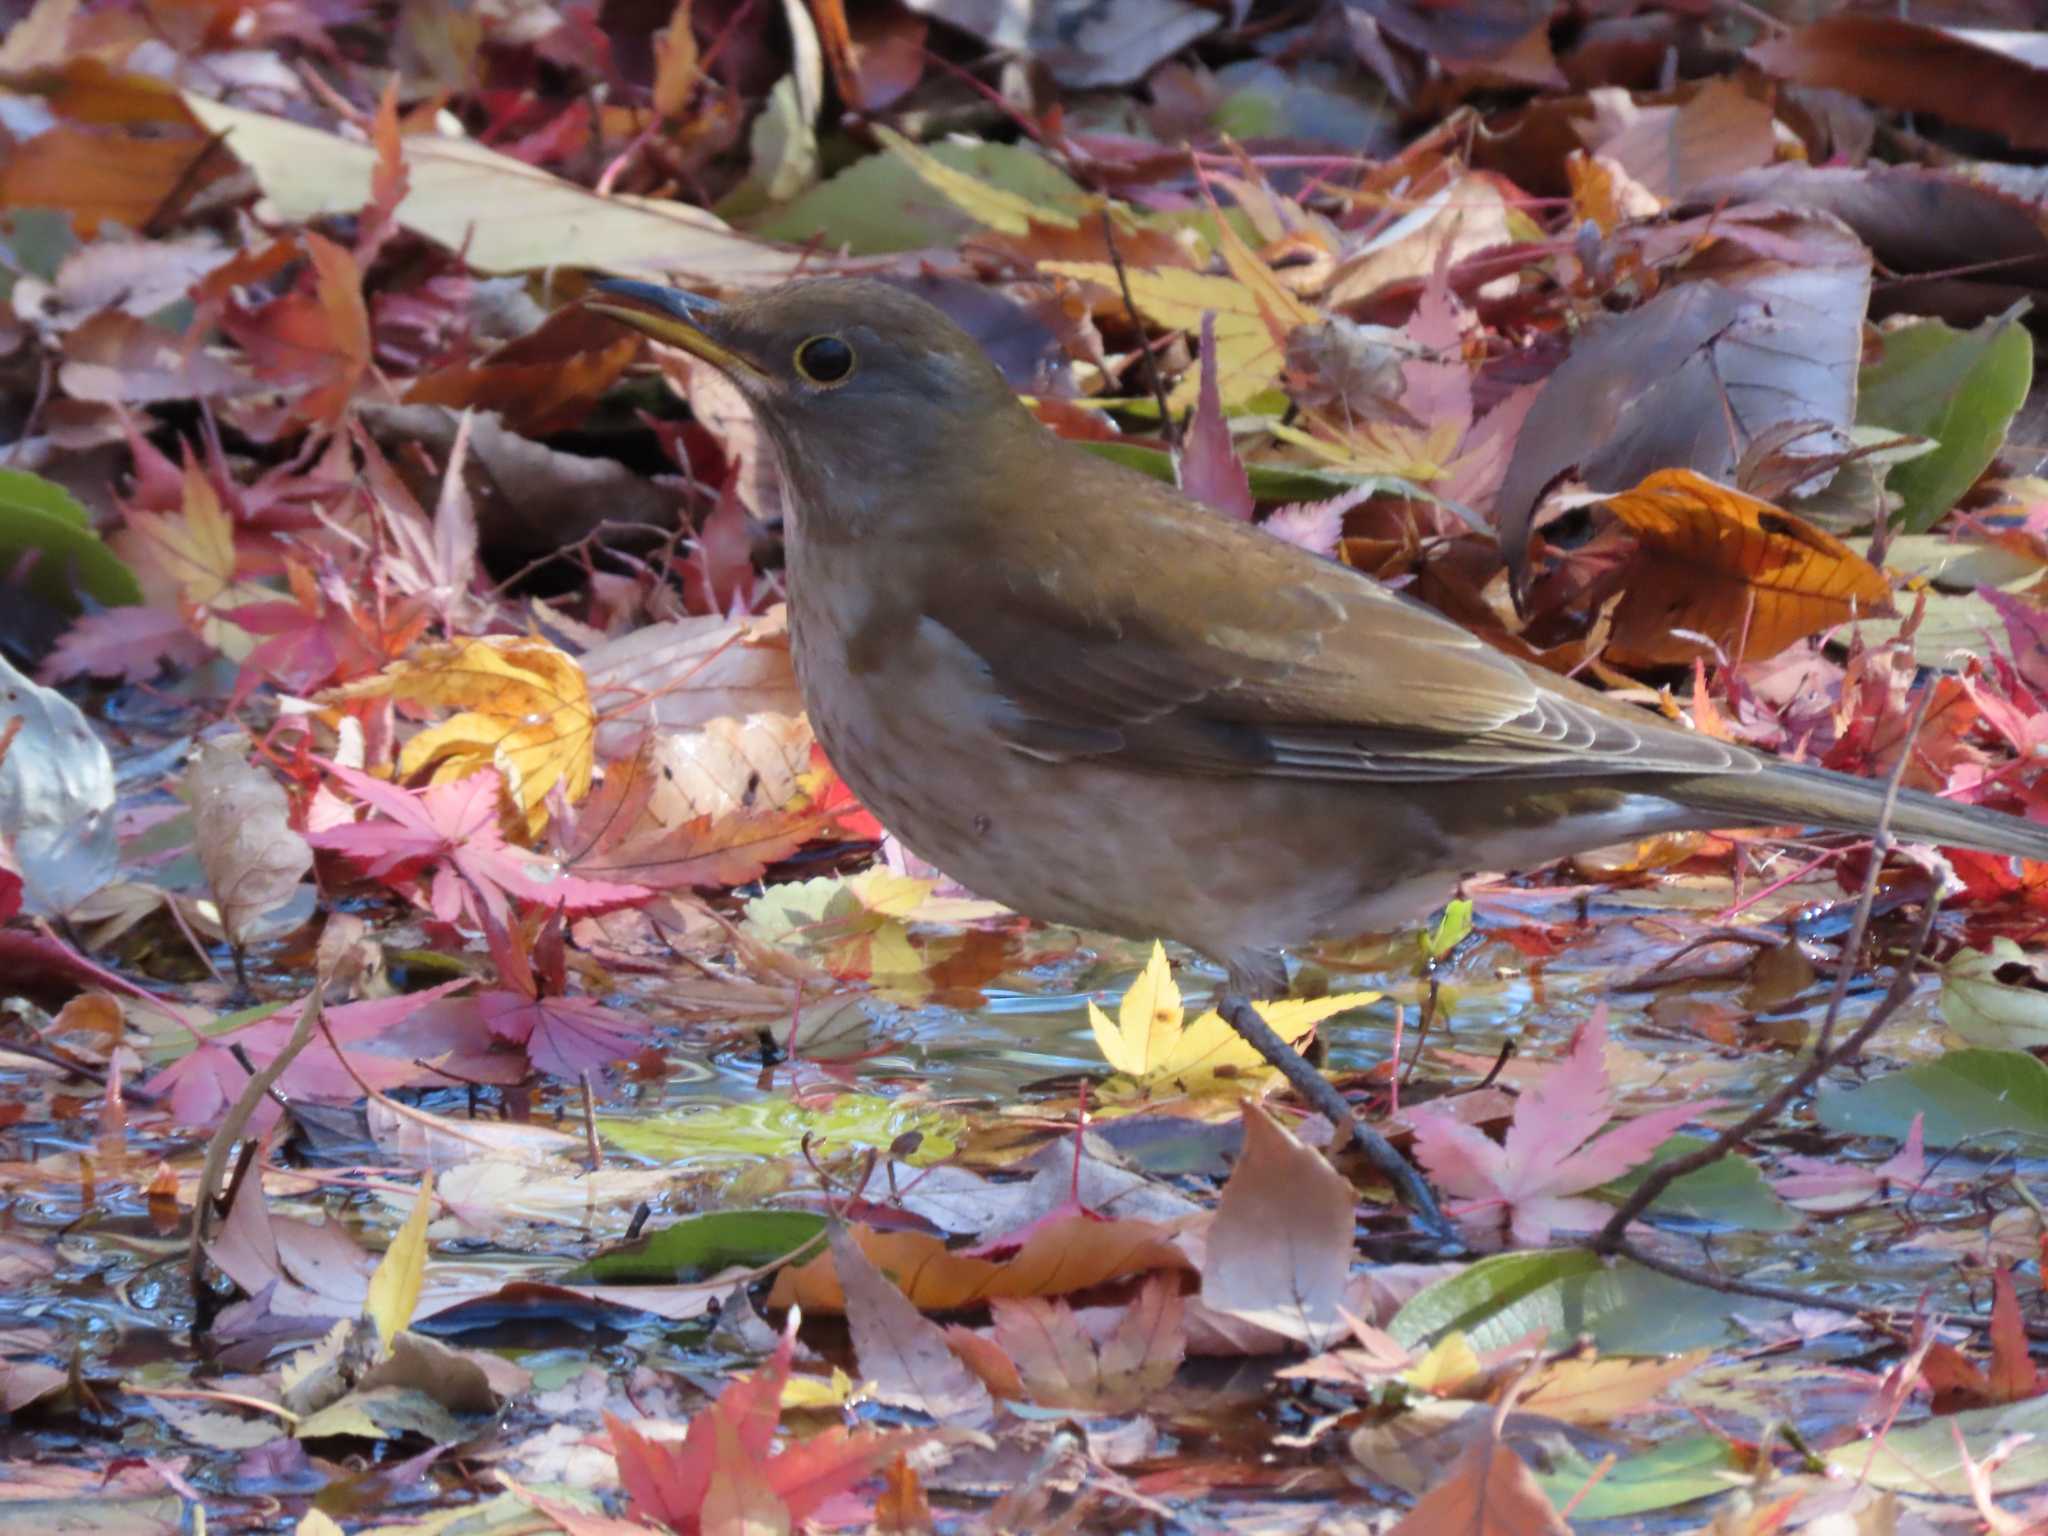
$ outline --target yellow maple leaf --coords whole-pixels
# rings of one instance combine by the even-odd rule
[[[1286,291],[1250,250],[1232,235],[1220,242],[1232,275],[1205,274],[1176,268],[1126,268],[1132,301],[1147,318],[1161,326],[1199,332],[1204,313],[1213,313],[1218,386],[1222,405],[1226,409],[1250,399],[1274,383],[1283,369],[1285,338],[1295,327],[1319,318],[1315,311]],[[1117,271],[1108,262],[1042,261],[1039,270],[1121,290]],[[1192,405],[1199,386],[1199,371],[1191,368],[1175,386],[1168,403],[1176,411]],[[1254,278],[1252,285],[1240,279],[1239,272]]]
[[[113,546],[135,571],[146,596],[154,605],[184,613],[205,641],[233,661],[243,661],[257,646],[257,638],[219,613],[245,605],[276,599],[277,594],[262,586],[236,580],[237,553],[233,522],[197,461],[185,463],[181,508],[175,512],[129,512],[126,526],[112,537]]]
[[[591,785],[597,721],[583,670],[572,657],[541,640],[523,636],[487,636],[429,648],[371,678],[322,695],[327,702],[383,695],[430,707],[454,707],[461,712],[409,739],[399,755],[399,776],[409,779],[426,770],[433,784],[464,778],[486,767],[497,768],[526,819],[529,833],[536,835],[546,826],[545,796],[559,783],[571,804],[583,799]]]
[[[1214,1009],[1186,1022],[1181,992],[1172,979],[1162,945],[1155,943],[1146,967],[1121,1000],[1116,1022],[1091,1002],[1088,1015],[1098,1045],[1110,1067],[1144,1084],[1177,1081],[1188,1087],[1202,1086],[1226,1069],[1245,1075],[1267,1069],[1263,1058]],[[1321,1020],[1377,1000],[1378,993],[1360,992],[1313,999],[1254,1003],[1256,1011],[1281,1038],[1291,1044],[1306,1036]]]

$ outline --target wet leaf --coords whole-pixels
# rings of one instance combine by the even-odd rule
[[[880,1402],[926,1414],[941,1422],[975,1428],[988,1426],[996,1412],[988,1390],[948,1347],[945,1331],[922,1315],[906,1294],[882,1274],[845,1226],[835,1226],[830,1239],[831,1261],[845,1298],[845,1313],[860,1372]]]
[[[273,915],[297,899],[314,860],[311,847],[290,824],[290,808],[285,792],[270,772],[247,761],[247,741],[239,737],[205,743],[185,777],[183,792],[193,808],[196,852],[214,896],[223,930],[232,944],[240,946],[276,927]],[[310,907],[289,919],[294,925],[310,915]]]
[[[92,531],[86,511],[62,486],[22,470],[0,468],[0,564],[11,572],[27,570],[27,584],[41,599],[64,611],[77,611],[81,594],[105,606],[141,603],[143,593],[132,572]]]
[[[1173,1083],[1196,1087],[1214,1084],[1219,1074],[1269,1073],[1262,1057],[1213,1009],[1187,1022],[1179,988],[1172,979],[1162,944],[1155,942],[1144,970],[1123,995],[1114,1024],[1094,1003],[1089,1003],[1089,1020],[1097,1045],[1112,1068],[1142,1083]],[[1320,1021],[1377,1000],[1377,993],[1351,993],[1310,1000],[1284,1000],[1254,1004],[1261,1017],[1289,1044],[1303,1039]]]
[[[402,143],[409,190],[396,211],[400,224],[463,254],[477,269],[507,273],[559,265],[690,274],[702,279],[743,283],[773,282],[794,273],[803,257],[739,235],[704,209],[677,202],[642,198],[607,198],[468,140],[414,134]],[[377,152],[366,144],[278,117],[189,94],[184,102],[210,133],[224,136],[229,150],[252,169],[281,217],[295,221],[354,211],[369,203]]]
[[[420,1188],[411,1212],[372,1274],[364,1304],[364,1315],[374,1323],[387,1354],[396,1336],[411,1322],[422,1292],[427,1251],[427,1228],[434,1204],[433,1174],[423,1173]]]
[[[1528,1466],[1507,1445],[1495,1442],[1471,1446],[1452,1466],[1443,1480],[1427,1492],[1390,1532],[1388,1536],[1442,1536],[1456,1531],[1461,1536],[1570,1536],[1570,1528],[1556,1514]]]
[[[1818,1098],[1819,1119],[1831,1129],[1857,1134],[1905,1137],[1915,1116],[1924,1116],[1924,1135],[1929,1146],[1946,1147],[2004,1133],[2016,1133],[2029,1139],[2048,1138],[2048,1067],[2023,1050],[1964,1049],[1949,1051],[1938,1060],[1892,1072],[1858,1087],[1824,1086]]]
[[[22,880],[21,901],[33,914],[54,915],[67,912],[115,877],[118,860],[114,814],[115,783],[112,760],[80,710],[62,695],[28,680],[0,655],[0,737],[8,743],[0,752],[0,838]]]
[[[1731,1154],[1674,1181],[1650,1208],[1652,1213],[1739,1230],[1770,1232],[1789,1231],[1801,1225],[1801,1217],[1778,1197],[1753,1161]],[[1627,1197],[1658,1164],[1691,1154],[1709,1144],[1702,1138],[1679,1134],[1662,1143],[1644,1166],[1600,1189],[1601,1196]]]
[[[1585,1521],[1606,1520],[1671,1508],[1726,1492],[1744,1476],[1736,1448],[1716,1434],[1689,1435],[1620,1458],[1573,1506],[1573,1518]],[[1561,1448],[1536,1478],[1548,1497],[1560,1508],[1584,1490],[1596,1473],[1596,1465],[1571,1447]]]
[[[1660,1354],[1718,1345],[1731,1338],[1732,1314],[1768,1313],[1772,1304],[1728,1297],[1645,1269],[1626,1260],[1604,1261],[1582,1250],[1500,1254],[1479,1261],[1452,1278],[1431,1285],[1409,1300],[1386,1327],[1395,1340],[1412,1347],[1459,1329],[1481,1349],[1500,1348],[1538,1332],[1554,1344],[1584,1334],[1605,1354]]]
[[[950,1311],[980,1304],[996,1298],[1068,1294],[1129,1275],[1156,1270],[1186,1271],[1189,1261],[1166,1238],[1166,1228],[1142,1221],[1098,1221],[1085,1216],[1067,1216],[1036,1225],[1011,1255],[998,1261],[950,1251],[940,1240],[915,1233],[879,1232],[862,1226],[851,1229],[863,1252],[923,1311]],[[846,1303],[828,1254],[799,1268],[783,1270],[777,1277],[770,1305],[798,1305],[814,1311],[840,1312]]]
[[[569,1280],[617,1285],[637,1283],[686,1284],[708,1279],[733,1268],[760,1268],[784,1259],[805,1256],[826,1230],[826,1218],[808,1211],[762,1209],[708,1212],[684,1218],[630,1242],[602,1251],[563,1278]]]

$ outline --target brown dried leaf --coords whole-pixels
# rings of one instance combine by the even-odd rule
[[[1426,1493],[1388,1536],[1571,1536],[1570,1528],[1555,1510],[1525,1463],[1508,1446],[1496,1441],[1471,1447],[1453,1465],[1444,1481]]]
[[[1266,1327],[1319,1350],[1345,1332],[1340,1310],[1350,1266],[1356,1203],[1354,1189],[1318,1152],[1304,1145],[1253,1104],[1244,1109],[1245,1144],[1223,1192],[1209,1234],[1202,1279],[1202,1299],[1208,1307]]]

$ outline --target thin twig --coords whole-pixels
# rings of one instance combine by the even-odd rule
[[[1746,1296],[1801,1307],[1817,1308],[1860,1317],[1877,1310],[1867,1305],[1857,1304],[1797,1290],[1737,1279],[1649,1254],[1631,1243],[1623,1241],[1607,1252],[1612,1256],[1622,1258],[1658,1273],[1719,1293]]]
[[[586,1068],[580,1075],[587,1152],[591,1173],[598,1173],[603,1165],[603,1157],[595,1117],[595,1098],[591,1074]]]
[[[188,1279],[195,1309],[192,1329],[195,1348],[211,1329],[211,1293],[204,1276],[205,1246],[210,1215],[230,1153],[255,1110],[277,1080],[311,1041],[323,1012],[324,989],[317,981],[288,1040],[272,1060],[252,1075],[209,1142],[196,1196],[192,1234],[188,1252]]]
[[[1627,1227],[1644,1213],[1677,1179],[1717,1162],[1743,1141],[1772,1123],[1793,1101],[1808,1091],[1823,1075],[1845,1061],[1851,1060],[1907,999],[1917,978],[1917,966],[1926,949],[1940,909],[1938,895],[1930,895],[1910,948],[1896,969],[1891,985],[1868,1017],[1832,1051],[1817,1050],[1805,1067],[1748,1116],[1693,1153],[1656,1166],[1587,1246],[1597,1253],[1621,1252]],[[1851,934],[1852,943],[1862,940],[1861,924]]]
[[[1926,950],[1939,909],[1939,891],[1931,892],[1912,944],[1883,997],[1862,1024],[1837,1046],[1833,1040],[1853,972],[1853,960],[1865,941],[1883,861],[1892,843],[1889,829],[1903,772],[1933,690],[1924,690],[1904,740],[1906,745],[1890,773],[1872,842],[1871,861],[1850,931],[1845,940],[1828,1007],[1807,1065],[1752,1112],[1695,1152],[1655,1166],[1587,1246],[1597,1253],[1615,1253],[1625,1244],[1627,1229],[1679,1178],[1718,1162],[1744,1140],[1774,1122],[1784,1110],[1838,1064],[1851,1059],[1904,1002],[1917,977],[1917,965]]]
[[[1146,337],[1144,322],[1135,304],[1127,273],[1115,236],[1108,205],[1106,200],[1101,212],[1103,239],[1117,277],[1125,309],[1138,334],[1140,352],[1159,414],[1161,434],[1169,449],[1178,448],[1178,430],[1169,410],[1166,392],[1156,358]]]

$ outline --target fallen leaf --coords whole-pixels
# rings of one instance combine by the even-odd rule
[[[1692,631],[1727,653],[1764,661],[1795,642],[1864,614],[1889,612],[1892,592],[1884,574],[1838,539],[1789,513],[1681,468],[1653,473],[1632,490],[1610,497],[1602,505],[1639,536],[1639,546],[1618,577],[1623,596],[1614,616],[1608,655],[1622,666],[1649,666],[1690,661],[1708,647],[1675,631]]]
[[[1202,1266],[1202,1300],[1208,1306],[1320,1350],[1346,1330],[1340,1311],[1350,1267],[1357,1200],[1353,1188],[1318,1151],[1302,1144],[1253,1104],[1244,1107],[1245,1142],[1219,1199]]]

